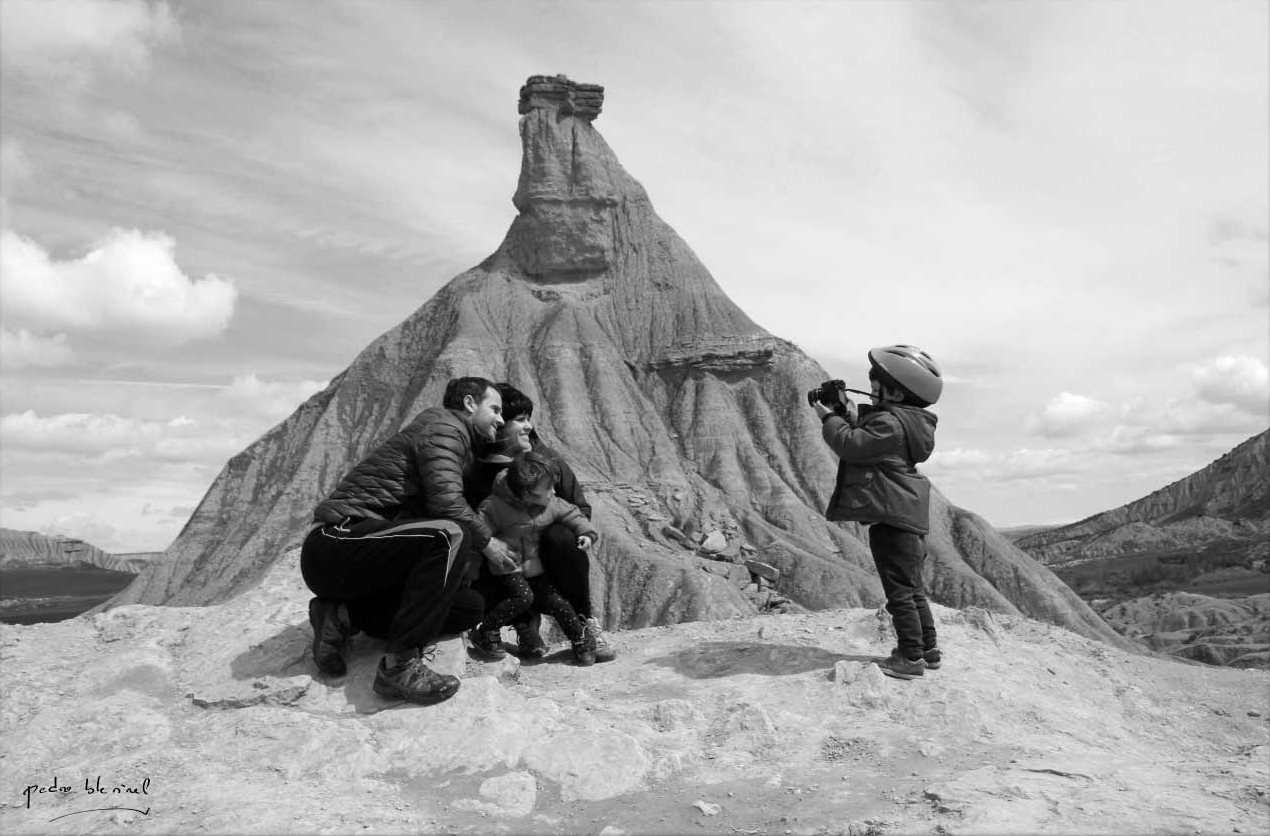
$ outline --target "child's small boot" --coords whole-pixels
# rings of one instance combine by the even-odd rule
[[[513,626],[517,635],[518,644],[517,653],[522,656],[533,659],[543,658],[547,653],[547,647],[540,633],[541,616],[536,613],[532,613],[527,620],[515,623]]]
[[[468,635],[469,640],[474,650],[482,657],[491,661],[503,659],[507,654],[502,645],[500,628],[485,628],[484,623],[471,630]]]
[[[595,664],[596,660],[596,649],[594,637],[588,633],[584,632],[581,638],[572,642],[572,648],[575,664],[579,666],[590,666]]]

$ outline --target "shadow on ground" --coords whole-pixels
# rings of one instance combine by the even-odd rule
[[[792,645],[758,644],[746,642],[707,642],[692,648],[649,659],[648,663],[668,667],[685,676],[696,679],[715,678],[739,674],[753,674],[775,676],[796,674],[833,667],[839,661],[871,662],[874,656],[850,655],[818,648]]]
[[[316,672],[316,668],[311,663],[309,648],[312,640],[312,630],[306,625],[292,625],[241,653],[231,661],[230,668],[233,679],[244,680],[267,676],[286,676]]]

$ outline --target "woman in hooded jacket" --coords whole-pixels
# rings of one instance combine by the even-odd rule
[[[507,383],[497,383],[496,387],[502,397],[504,425],[500,428],[493,446],[480,457],[470,498],[475,506],[484,501],[491,493],[495,480],[519,454],[532,451],[549,460],[556,474],[554,494],[574,506],[590,521],[592,510],[572,469],[561,454],[541,441],[532,425],[533,401],[524,393]],[[590,583],[590,559],[586,551],[579,548],[575,534],[568,526],[557,523],[547,527],[540,536],[539,553],[547,577],[572,607],[595,642],[595,661],[602,662],[613,660],[616,654],[592,609]],[[531,610],[513,625],[517,635],[520,655],[538,657],[545,655],[546,649],[540,634],[541,613]],[[488,589],[489,579],[484,575],[478,585]]]

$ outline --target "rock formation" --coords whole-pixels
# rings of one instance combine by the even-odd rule
[[[138,574],[161,553],[111,554],[81,540],[62,537],[52,537],[33,532],[0,528],[0,569],[36,566],[73,566],[84,564],[112,571]]]
[[[520,91],[522,165],[513,203],[519,212],[498,249],[482,263],[454,278],[401,324],[374,340],[347,369],[285,420],[228,462],[167,554],[112,603],[209,604],[248,590],[299,541],[314,507],[348,468],[423,408],[439,403],[446,380],[469,373],[512,382],[536,400],[535,425],[549,444],[565,453],[589,493],[603,537],[594,559],[593,587],[607,624],[627,627],[754,614],[758,605],[739,580],[711,570],[716,562],[666,535],[666,527],[716,531],[780,573],[779,592],[803,608],[878,606],[884,599],[859,527],[830,525],[821,516],[834,481],[835,464],[803,393],[830,375],[795,346],[764,331],[725,295],[683,240],[657,216],[643,187],[625,171],[593,124],[603,102],[602,87],[536,75]],[[937,602],[1038,617],[1114,644],[1129,646],[1047,570],[1005,541],[979,517],[954,507],[935,491],[930,580]]]
[[[1016,544],[1049,566],[1170,549],[1204,549],[1220,542],[1225,547],[1251,551],[1264,546],[1270,531],[1270,429],[1248,439],[1203,469],[1133,502],[1068,525],[1047,529],[1018,539]]]

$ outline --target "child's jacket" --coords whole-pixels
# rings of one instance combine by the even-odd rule
[[[826,518],[832,521],[849,521],[886,524],[921,535],[928,534],[930,483],[914,466],[928,459],[933,449],[937,416],[923,409],[893,404],[886,404],[876,407],[863,406],[854,425],[838,414],[825,419],[822,430],[823,437],[840,459],[835,487],[826,511]]]
[[[560,522],[569,527],[577,537],[588,535],[594,543],[600,537],[598,532],[576,506],[553,494],[547,506],[529,505],[515,497],[506,484],[506,471],[502,471],[495,478],[491,494],[479,507],[478,512],[496,537],[506,543],[513,551],[522,571],[528,578],[542,574],[543,568],[539,555],[539,544],[542,532],[553,523]],[[510,574],[496,571],[492,564],[489,569],[492,574]]]

